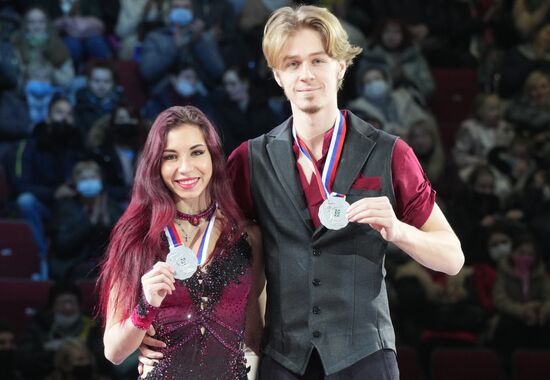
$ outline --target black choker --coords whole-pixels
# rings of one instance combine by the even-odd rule
[[[210,219],[214,213],[216,209],[216,203],[212,202],[207,209],[196,214],[187,214],[176,210],[176,214],[175,218],[178,219],[187,221],[194,226],[196,226],[200,223],[200,219]]]

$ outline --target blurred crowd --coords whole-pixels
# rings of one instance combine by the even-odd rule
[[[17,338],[11,326],[0,324],[0,379],[66,379],[133,378],[136,361],[115,370],[103,360],[100,324],[82,313],[78,291],[71,282],[95,278],[111,229],[128,204],[137,157],[151,123],[160,111],[175,104],[198,106],[219,129],[227,155],[242,142],[267,132],[290,116],[289,107],[260,52],[264,22],[273,10],[295,2],[287,0],[0,0],[0,170],[9,192],[0,202],[0,216],[23,219],[30,225],[42,265],[33,278],[57,281],[44,312]],[[453,278],[425,269],[393,247],[387,254],[386,264],[391,306],[399,344],[420,347],[424,359],[436,345],[491,346],[506,359],[515,348],[525,346],[550,347],[550,89],[550,0],[323,0],[299,2],[325,6],[338,16],[353,43],[364,51],[349,70],[339,97],[340,107],[348,109],[379,128],[401,137],[412,147],[436,191],[439,203],[462,242],[467,265]],[[471,70],[478,90],[468,115],[458,123],[449,123],[432,108],[439,95],[434,69]]]

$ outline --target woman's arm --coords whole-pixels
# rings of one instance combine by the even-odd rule
[[[261,232],[257,225],[251,224],[245,229],[249,237],[249,242],[252,248],[253,259],[252,270],[252,286],[249,293],[246,314],[245,339],[245,344],[256,353],[259,354],[264,324],[265,304],[265,282],[264,261],[262,245]]]
[[[116,287],[112,287],[108,306],[106,325],[103,339],[105,348],[105,356],[108,360],[117,365],[121,363],[140,346],[147,330],[150,326],[157,308],[159,307],[166,296],[175,290],[174,281],[173,270],[169,264],[162,262],[157,262],[150,271],[143,275],[141,279],[143,292],[143,296],[140,302],[134,310],[131,317],[126,319],[121,318],[123,311],[116,308],[116,301],[118,298],[118,291]]]

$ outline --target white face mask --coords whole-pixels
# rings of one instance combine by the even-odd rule
[[[504,242],[506,243],[501,243],[491,247],[488,250],[490,258],[496,262],[497,262],[503,257],[504,257],[508,256],[511,252],[511,243],[509,242]]]

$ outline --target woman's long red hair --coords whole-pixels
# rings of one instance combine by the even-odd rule
[[[243,220],[242,214],[235,200],[225,168],[226,161],[222,149],[220,139],[216,131],[205,115],[197,108],[190,106],[172,107],[160,113],[154,122],[148,135],[137,167],[130,204],[113,229],[106,256],[103,262],[98,282],[99,292],[99,313],[106,319],[109,300],[112,289],[117,290],[111,300],[114,304],[114,310],[120,312],[123,320],[129,317],[141,294],[141,276],[152,268],[155,262],[165,259],[165,250],[161,238],[164,229],[175,216],[175,203],[170,192],[164,184],[160,174],[163,151],[166,145],[166,138],[169,131],[183,124],[197,125],[203,133],[212,161],[212,176],[207,188],[212,200],[216,201],[225,218],[222,233],[228,233],[232,225],[237,225],[241,229]]]

